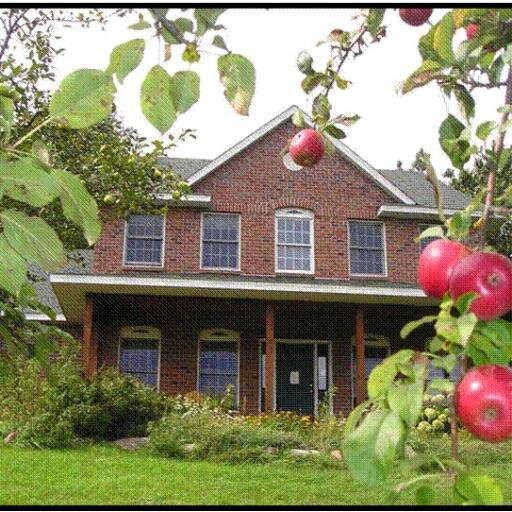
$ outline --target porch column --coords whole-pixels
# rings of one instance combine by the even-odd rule
[[[265,363],[265,411],[269,412],[273,411],[274,407],[273,399],[274,397],[274,379],[276,364],[275,324],[275,311],[273,303],[267,303],[266,310],[265,335],[266,342]]]
[[[86,378],[90,378],[97,369],[98,351],[98,342],[95,329],[93,324],[94,310],[94,299],[92,295],[87,294],[85,298],[85,309],[83,327],[82,357],[83,367],[83,373]]]
[[[355,341],[356,363],[356,405],[358,405],[364,401],[366,396],[365,383],[365,356],[364,337],[365,339],[364,330],[364,310],[360,305],[356,311]]]

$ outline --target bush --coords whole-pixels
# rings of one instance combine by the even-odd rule
[[[99,371],[89,382],[82,379],[76,352],[63,352],[53,366],[51,380],[43,378],[40,366],[35,360],[5,357],[1,360],[0,389],[0,421],[4,430],[18,430],[17,442],[40,447],[67,447],[80,440],[88,439],[99,440],[112,440],[117,438],[146,435],[148,422],[161,418],[170,400],[130,376],[122,375],[115,370]]]

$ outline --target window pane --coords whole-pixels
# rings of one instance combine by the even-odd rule
[[[278,232],[277,236],[279,244],[288,244],[311,245],[311,240],[310,235],[311,219],[279,218],[277,222]]]
[[[231,243],[211,242],[203,242],[202,267],[225,268],[231,268],[236,269],[238,266],[238,244]]]
[[[163,217],[158,215],[132,215],[128,222],[128,236],[133,237],[158,238],[162,238],[163,234]]]
[[[234,269],[238,268],[239,236],[239,218],[238,214],[230,215],[221,215],[209,214],[203,216],[202,251],[202,259],[201,266],[207,268],[225,268]]]
[[[350,236],[350,273],[357,274],[384,275],[385,271],[384,252],[384,237],[382,224],[362,222],[349,222]]]
[[[162,216],[150,215],[132,215],[128,221],[126,246],[125,263],[158,265],[162,265],[163,229],[164,220]]]
[[[158,371],[158,341],[154,340],[138,340],[123,339],[121,342],[119,366],[119,372],[131,375],[139,379],[147,385],[157,387]]]
[[[318,356],[318,391],[327,390],[327,357],[323,356]]]
[[[158,265],[160,265],[162,261],[162,246],[163,240],[151,239],[128,239],[126,247],[126,263],[148,263]]]
[[[282,246],[278,246],[278,255],[277,266],[278,270],[294,270],[311,271],[311,247],[289,246],[284,245]]]
[[[232,215],[223,215],[208,214],[203,216],[203,240],[214,241],[228,241],[237,242],[238,238],[239,218],[238,214]]]
[[[225,392],[228,385],[233,385],[235,397],[236,399],[236,391],[238,368],[237,347],[236,343],[207,343],[203,342],[200,347],[199,378],[199,392],[206,394],[221,394]]]

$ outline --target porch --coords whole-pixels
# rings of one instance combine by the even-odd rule
[[[83,362],[86,375],[90,375],[99,368],[117,366],[122,371],[136,375],[165,393],[174,394],[194,391],[219,392],[229,384],[234,385],[237,405],[243,413],[253,414],[263,410],[293,410],[302,414],[314,414],[327,389],[334,386],[337,390],[331,405],[333,412],[348,413],[354,404],[365,400],[366,380],[371,367],[388,354],[404,347],[423,349],[426,338],[431,334],[427,328],[418,331],[404,343],[398,334],[404,323],[432,312],[430,306],[361,304],[283,300],[274,300],[99,294],[87,293],[85,303],[83,349]]]

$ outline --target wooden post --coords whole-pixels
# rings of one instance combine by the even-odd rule
[[[84,316],[83,329],[82,356],[84,377],[90,378],[97,369],[98,347],[98,342],[95,335],[95,329],[93,324],[94,310],[94,300],[92,296],[87,294],[85,300],[86,300]]]
[[[365,339],[364,330],[364,311],[362,307],[358,307],[356,311],[355,345],[356,357],[356,405],[358,405],[364,401],[366,396],[365,381],[365,356],[364,337]]]
[[[276,366],[276,355],[275,332],[275,312],[273,303],[268,303],[266,307],[265,337],[266,341],[265,364],[265,412],[272,412],[274,409],[274,378]]]

